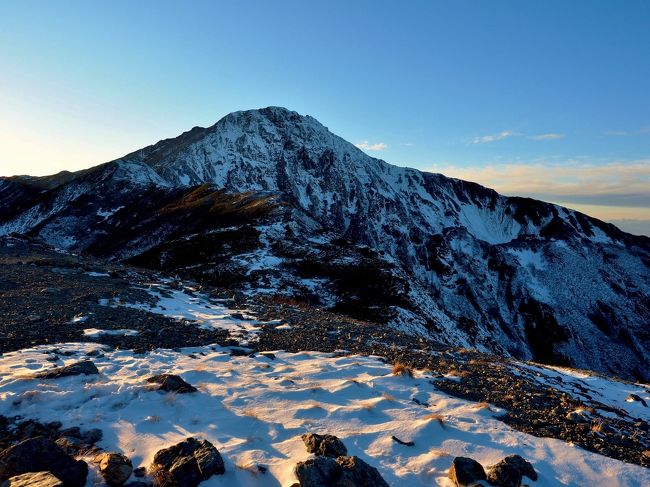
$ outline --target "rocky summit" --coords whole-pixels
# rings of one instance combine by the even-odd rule
[[[477,184],[392,165],[369,156],[331,132],[314,118],[276,107],[231,113],[209,128],[196,128],[92,169],[43,177],[16,176],[0,179],[0,235],[22,234],[57,248],[145,267],[251,294],[273,294],[439,342],[545,363],[591,369],[632,379],[650,378],[650,238],[628,235],[612,225],[571,210],[532,199],[502,196]]]

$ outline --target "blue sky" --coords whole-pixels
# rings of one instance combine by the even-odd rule
[[[278,104],[316,117],[336,133],[389,162],[474,180],[509,194],[524,194],[564,204],[610,220],[650,233],[650,1],[426,1],[416,2],[338,1],[322,2],[288,1],[226,2],[212,1],[64,2],[3,0],[0,9],[0,176],[20,173],[43,174],[95,165],[199,125],[210,125],[229,112]]]

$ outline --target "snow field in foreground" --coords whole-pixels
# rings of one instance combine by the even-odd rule
[[[31,379],[28,375],[55,365],[45,360],[52,349],[73,353],[64,359],[66,364],[80,360],[91,350],[101,349],[101,345],[76,343],[27,349],[0,356],[0,414],[49,421],[61,420],[65,427],[102,428],[105,437],[97,445],[109,451],[121,451],[132,459],[134,466],[149,465],[155,452],[192,435],[210,440],[220,451],[226,463],[226,475],[211,478],[201,486],[288,486],[296,481],[292,471],[296,463],[309,457],[299,436],[306,432],[330,433],[341,437],[351,455],[357,455],[378,469],[389,484],[397,486],[449,486],[446,474],[454,456],[471,456],[486,466],[517,452],[532,463],[541,477],[530,486],[650,486],[649,470],[582,450],[559,440],[538,438],[512,430],[493,416],[504,412],[500,408],[481,408],[474,403],[454,398],[437,391],[427,374],[416,372],[414,378],[391,375],[391,367],[375,358],[358,356],[338,357],[329,354],[310,352],[291,354],[277,351],[275,361],[262,355],[231,357],[228,349],[207,347],[188,348],[181,351],[159,350],[139,356],[129,351],[105,351],[92,359],[101,375],[69,377],[55,380]],[[144,379],[159,373],[177,373],[200,390],[193,394],[166,394],[154,390]],[[103,485],[88,457],[91,471],[87,485]],[[390,436],[416,443],[413,447],[399,445]],[[268,473],[258,473],[256,464],[268,466]],[[413,398],[430,406],[418,405]]]

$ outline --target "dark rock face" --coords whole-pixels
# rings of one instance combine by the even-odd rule
[[[317,457],[298,463],[295,469],[295,473],[299,481],[299,487],[389,487],[376,469],[356,456],[341,456],[336,459],[331,457],[317,456]]]
[[[76,460],[69,456],[53,442],[43,437],[38,437],[21,442],[0,452],[0,480],[5,480],[24,473],[45,471],[49,472],[62,481],[65,487],[81,487],[85,486],[88,469],[87,465],[84,461]]]
[[[123,454],[117,453],[104,453],[97,456],[95,460],[98,464],[99,472],[109,486],[120,487],[127,481],[133,472],[133,468],[131,460]]]
[[[49,472],[37,472],[35,473],[28,473],[15,476],[0,484],[0,487],[64,487],[64,484],[57,478]]]
[[[159,390],[167,392],[182,393],[188,393],[197,392],[196,388],[185,381],[180,376],[169,374],[163,374],[149,377],[146,382],[160,384]]]
[[[313,433],[309,433],[301,436],[302,439],[309,453],[313,453],[318,456],[324,456],[336,458],[338,457],[347,455],[347,449],[343,443],[335,436],[331,435],[321,435]]]
[[[34,375],[35,378],[46,379],[53,379],[70,376],[81,375],[88,375],[99,374],[99,371],[92,361],[87,360],[38,373]]]
[[[475,482],[488,479],[481,464],[471,458],[463,457],[455,457],[448,473],[448,477],[459,487],[465,487]]]
[[[527,461],[519,455],[512,455],[505,458],[495,465],[487,468],[487,480],[494,485],[504,487],[520,487],[523,475],[533,480],[537,480],[538,476],[533,466]]]
[[[173,446],[156,452],[151,468],[152,476],[154,480],[154,487],[196,487],[201,482],[215,475],[221,475],[225,473],[223,460],[218,450],[207,440],[199,440],[191,437]]]

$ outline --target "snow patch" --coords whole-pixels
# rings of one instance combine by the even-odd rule
[[[420,487],[435,485],[448,486],[447,472],[454,456],[470,456],[484,465],[494,464],[506,455],[519,454],[531,462],[540,475],[535,487],[597,485],[634,487],[650,484],[650,471],[574,447],[560,440],[535,437],[514,431],[492,416],[504,413],[499,407],[477,408],[476,404],[446,395],[429,383],[429,375],[416,370],[414,378],[392,376],[390,366],[375,358],[358,356],[339,357],[317,352],[286,353],[276,350],[274,361],[260,355],[253,357],[231,357],[228,349],[205,347],[155,351],[138,355],[126,350],[104,350],[96,344],[57,344],[57,350],[70,354],[65,364],[84,359],[89,351],[103,351],[93,359],[101,374],[52,380],[26,378],[54,366],[46,360],[55,347],[45,346],[4,354],[0,359],[0,414],[10,417],[18,415],[44,422],[62,420],[64,427],[99,428],[105,433],[98,446],[108,451],[122,451],[132,459],[134,466],[149,465],[155,453],[190,436],[205,438],[218,448],[225,460],[226,474],[201,483],[207,487],[243,485],[266,487],[293,484],[295,463],[310,458],[299,435],[307,432],[330,433],[340,437],[351,455],[356,455],[376,467],[390,485]],[[151,390],[145,378],[162,373],[175,373],[199,389],[197,393],[172,395]],[[90,470],[88,487],[101,482],[94,463],[87,458]],[[415,443],[411,448],[397,443],[390,436]],[[269,470],[261,475],[254,466],[265,465]],[[415,404],[413,396],[431,406]]]

